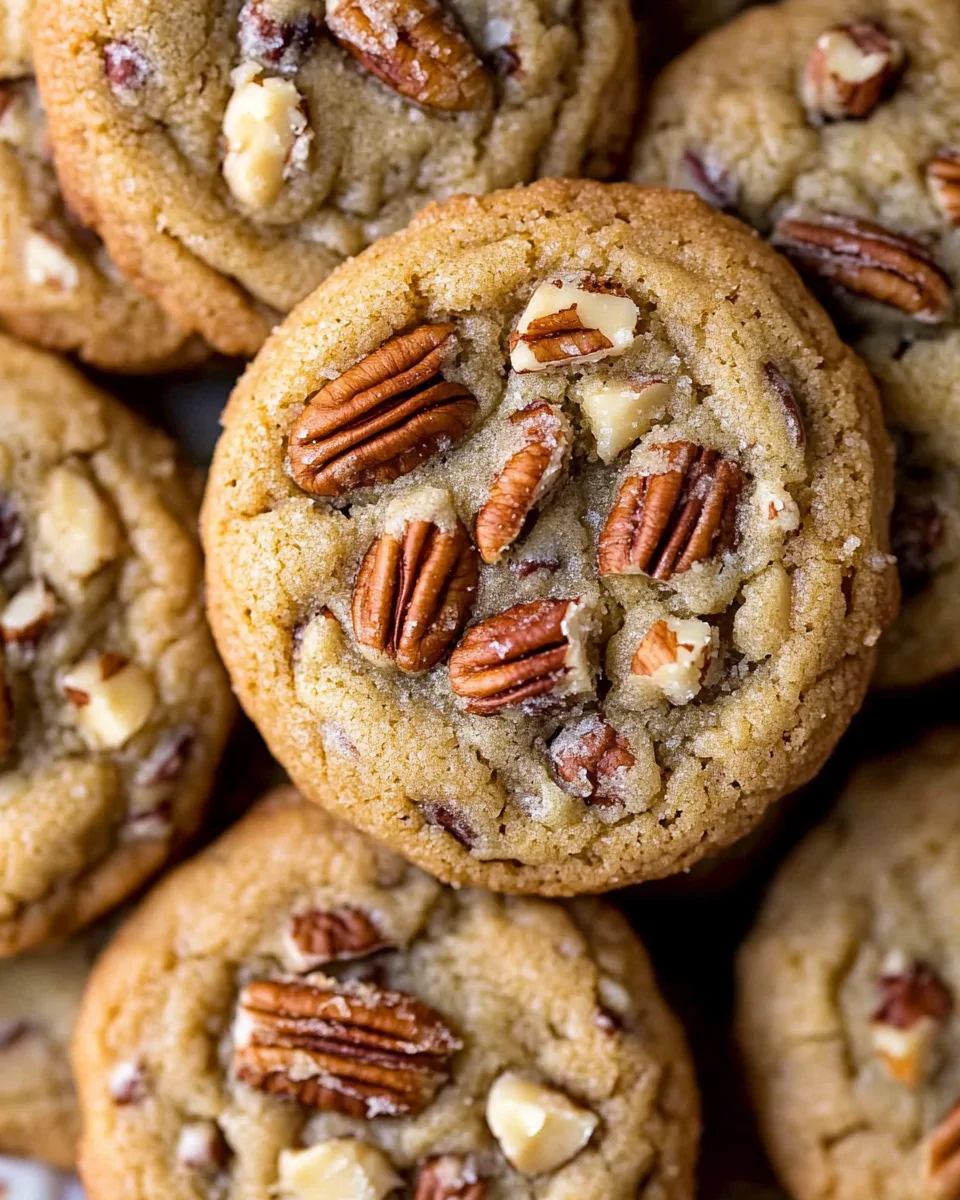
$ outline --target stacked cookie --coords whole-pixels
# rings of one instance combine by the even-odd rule
[[[691,1200],[701,1109],[690,1051],[634,929],[662,924],[649,888],[615,907],[586,895],[679,875],[758,828],[776,803],[820,775],[801,816],[826,809],[825,766],[877,678],[886,685],[925,682],[960,665],[952,594],[960,513],[953,425],[956,248],[951,73],[960,17],[947,3],[783,1],[729,21],[738,4],[681,4],[652,14],[613,0],[233,0],[167,6],[151,0],[0,0],[0,325],[0,359],[0,1150],[69,1169],[76,1153],[89,1200],[401,1200]],[[951,797],[955,735],[864,775],[783,870],[740,957],[738,1028],[760,1127],[782,1181],[795,1196],[959,1198]],[[45,349],[123,374],[189,367],[192,420],[216,352],[251,359],[226,406],[204,493],[180,451],[207,462],[209,445],[179,447]],[[666,69],[646,110],[637,48],[727,22]],[[232,690],[289,781],[242,812],[265,763],[249,725],[226,754]],[[173,866],[112,939],[117,907]],[[0,1193],[40,1200],[0,1159]],[[732,942],[701,902],[706,937]],[[147,390],[116,381],[129,400],[150,409]],[[874,709],[859,727],[884,737]]]

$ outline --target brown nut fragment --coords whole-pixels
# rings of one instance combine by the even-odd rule
[[[111,90],[122,99],[128,99],[145,86],[151,76],[151,66],[142,49],[130,39],[119,39],[106,43],[103,50],[104,71]]]
[[[365,556],[357,575],[352,605],[354,633],[359,645],[391,660],[403,671],[423,671],[432,668],[446,655],[462,631],[475,602],[479,576],[479,558],[445,491],[426,487],[408,497],[403,497],[388,512],[386,531],[374,541]]]
[[[478,403],[463,385],[443,380],[440,372],[443,360],[453,347],[455,325],[433,323],[393,338],[311,396],[292,428],[288,445],[292,478],[303,490],[318,496],[339,497],[357,488],[389,482],[406,474],[465,435],[476,414]]]
[[[120,1062],[111,1072],[108,1081],[108,1089],[110,1097],[114,1104],[122,1106],[140,1103],[146,1098],[149,1089],[145,1069],[141,1060]]]
[[[544,401],[535,401],[509,417],[509,424],[520,429],[523,439],[523,447],[511,456],[494,482],[476,520],[475,536],[483,561],[496,564],[520,535],[529,516],[560,482],[571,443],[569,426],[558,409]]]
[[[528,712],[550,707],[593,689],[593,674],[588,662],[588,640],[593,623],[582,602],[575,599],[549,599],[518,605],[470,629],[450,658],[449,671],[452,690],[466,701],[466,711],[491,716],[511,707],[521,706]]]
[[[215,1176],[224,1171],[230,1163],[232,1153],[221,1129],[213,1120],[197,1120],[183,1124],[177,1142],[177,1160],[179,1164],[202,1175]]]
[[[569,793],[585,800],[587,804],[603,807],[614,804],[623,799],[626,783],[625,772],[637,762],[627,741],[619,732],[598,714],[591,714],[560,730],[550,743],[549,750],[554,772],[561,787]]]
[[[134,778],[135,785],[142,787],[153,787],[174,781],[181,775],[196,741],[197,732],[193,726],[184,724],[168,730],[158,738],[153,748],[137,769]]]
[[[905,56],[902,44],[875,23],[855,22],[830,28],[820,35],[806,65],[801,86],[802,101],[813,122],[865,117],[878,105],[895,83],[904,64]]]
[[[446,112],[470,111],[484,107],[492,95],[492,86],[482,64],[452,14],[437,0],[378,0],[375,20],[370,14],[370,5],[360,0],[327,0],[327,25],[334,37],[367,70],[396,92],[426,107]]]
[[[808,215],[785,216],[778,223],[772,240],[801,270],[841,287],[852,293],[899,310],[922,322],[939,323],[948,317],[953,308],[951,282],[922,244],[906,236],[893,233],[874,223],[829,212],[819,212]]]
[[[455,1155],[442,1155],[425,1161],[418,1171],[414,1196],[414,1200],[486,1200],[486,1183],[478,1177],[475,1167],[470,1161]]]
[[[42,579],[30,581],[14,595],[0,613],[0,637],[4,642],[33,645],[39,641],[56,615],[57,597]]]
[[[945,149],[939,152],[930,162],[927,167],[927,181],[933,198],[941,212],[952,225],[960,225],[960,152]]]
[[[926,495],[897,492],[891,522],[891,551],[895,555],[903,593],[906,598],[919,594],[927,585],[936,569],[939,553],[946,535],[944,517],[934,497]]]
[[[738,189],[736,181],[727,169],[721,166],[706,153],[687,149],[684,153],[682,162],[687,184],[691,190],[707,203],[718,210],[725,211],[733,210],[736,206]]]
[[[960,1102],[959,1100],[929,1135],[924,1144],[924,1178],[933,1195],[942,1200],[957,1200],[960,1195]]]
[[[554,366],[579,365],[622,354],[634,343],[639,313],[636,303],[616,287],[588,280],[575,284],[558,280],[539,284],[531,296],[509,340],[510,362],[514,370],[520,373],[538,372]]]
[[[898,960],[886,966],[879,982],[881,1002],[872,1017],[871,1032],[875,1052],[889,1075],[896,1081],[910,1088],[916,1088],[923,1082],[931,1064],[931,1056],[938,1033],[953,1011],[953,997],[939,976],[926,964]]]
[[[287,19],[271,15],[268,4],[263,0],[246,0],[238,16],[238,40],[243,59],[256,61],[283,74],[295,74],[315,45],[319,34],[318,22],[311,12],[303,12]]]
[[[673,704],[679,706],[690,702],[701,689],[704,673],[715,650],[715,633],[709,624],[696,618],[684,619],[672,617],[655,622],[643,637],[634,654],[631,666],[632,675],[654,686]]]
[[[775,393],[783,411],[784,419],[790,439],[797,448],[802,450],[806,443],[806,433],[801,413],[792,388],[780,370],[773,363],[767,362],[763,368],[765,376]]]
[[[383,948],[389,944],[368,915],[360,909],[346,905],[330,910],[311,910],[295,914],[291,919],[289,934],[290,947],[297,962],[297,970],[313,970],[329,962],[349,960],[365,956]]]
[[[598,560],[600,575],[645,574],[664,582],[697,564],[732,550],[736,543],[736,520],[743,475],[735,462],[687,441],[653,447],[663,456],[668,469],[661,474],[630,476],[622,485],[598,541]]]
[[[463,1045],[432,1008],[407,994],[359,982],[341,983],[319,977],[316,982],[285,979],[252,982],[241,990],[234,1027],[233,1071],[237,1079],[264,1092],[298,1101],[302,1105],[364,1118],[413,1114],[423,1111],[449,1077],[450,1060]]]

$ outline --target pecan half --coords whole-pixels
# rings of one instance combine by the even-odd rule
[[[960,225],[960,153],[954,150],[941,150],[927,165],[927,182],[934,200],[944,217],[953,225]]]
[[[343,983],[280,979],[252,982],[241,990],[234,1030],[233,1070],[237,1079],[257,1089],[324,1111],[335,1111],[357,1117],[397,1116],[422,1112],[449,1077],[450,1061],[463,1044],[429,1006],[406,994],[359,982]]]
[[[919,594],[927,585],[936,569],[939,553],[946,536],[944,517],[934,497],[929,495],[897,492],[891,522],[891,551],[895,555],[904,597],[908,598]]]
[[[367,70],[396,92],[426,107],[448,112],[470,111],[483,107],[492,96],[492,86],[482,64],[453,16],[436,0],[379,0],[374,19],[365,0],[327,0],[327,25],[334,37]]]
[[[929,1135],[924,1144],[924,1171],[925,1181],[934,1195],[941,1200],[957,1200],[960,1195],[960,1102],[959,1100]]]
[[[475,536],[483,561],[495,564],[520,535],[531,512],[559,484],[570,447],[570,429],[559,410],[544,401],[536,401],[510,416],[508,423],[522,431],[523,447],[511,456],[494,482],[477,516]]]
[[[664,456],[668,469],[661,474],[630,476],[622,485],[599,538],[598,553],[600,575],[640,573],[665,581],[712,557],[719,556],[735,547],[737,509],[744,476],[735,462],[687,441],[653,447]]]
[[[411,519],[377,537],[367,552],[357,575],[352,605],[353,630],[359,644],[394,661],[402,671],[423,671],[432,668],[446,655],[463,629],[475,602],[479,576],[478,553],[451,507],[451,519]]]
[[[954,1008],[952,995],[935,971],[924,963],[906,962],[885,970],[879,981],[881,1001],[872,1018],[871,1027],[874,1048],[880,1060],[892,1078],[908,1087],[917,1088],[927,1075],[935,1041],[939,1030],[949,1018]]]
[[[806,64],[801,87],[803,102],[813,122],[865,117],[879,104],[897,80],[905,60],[903,45],[875,23],[856,22],[833,27],[821,34]]]
[[[854,294],[900,310],[923,322],[936,323],[945,320],[952,309],[951,282],[922,244],[906,236],[893,233],[874,223],[829,212],[820,212],[807,216],[784,216],[775,228],[773,240],[803,271],[844,288]]]
[[[301,489],[319,496],[337,497],[357,488],[389,482],[409,472],[462,437],[474,419],[479,405],[463,385],[442,379],[441,364],[454,345],[455,325],[432,323],[393,338],[311,396],[290,432],[289,455],[291,474]]]
[[[792,388],[778,368],[769,361],[763,368],[765,376],[775,393],[783,411],[784,420],[791,440],[798,449],[804,449],[806,442],[806,437],[804,423]]]
[[[561,787],[573,795],[585,800],[588,805],[605,806],[612,805],[623,798],[625,781],[624,773],[637,762],[627,741],[617,730],[597,714],[591,714],[560,730],[550,744],[549,750],[554,772]]]
[[[580,600],[549,599],[518,605],[470,629],[450,658],[449,673],[453,692],[465,699],[467,711],[490,716],[510,707],[523,706],[526,711],[535,711],[591,690],[594,681],[588,662],[587,639],[592,625]]]
[[[486,1183],[478,1177],[475,1169],[469,1161],[455,1155],[442,1155],[425,1161],[418,1171],[414,1196],[414,1200],[486,1200]]]
[[[389,944],[368,915],[356,907],[344,905],[331,910],[311,910],[295,914],[291,918],[289,938],[298,960],[298,969],[311,970],[333,961],[343,961],[362,957],[384,948]]]

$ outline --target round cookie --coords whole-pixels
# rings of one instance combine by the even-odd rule
[[[949,1200],[960,1189],[960,1008],[960,813],[956,800],[960,779],[960,733],[952,728],[935,734],[907,752],[870,763],[857,772],[834,815],[802,844],[779,873],[739,959],[738,1028],[766,1145],[795,1200]]]
[[[154,304],[123,279],[98,238],[80,223],[62,199],[50,156],[45,117],[34,81],[27,36],[27,15],[24,0],[0,0],[0,275],[0,325],[19,336],[51,349],[74,353],[91,364],[105,370],[140,371],[192,360],[203,355],[202,342],[189,336]]]
[[[955,282],[960,279],[960,106],[951,80],[960,67],[960,10],[949,0],[882,0],[865,11],[855,0],[789,0],[754,10],[705,39],[665,71],[655,88],[645,133],[638,146],[633,177],[640,182],[689,188],[752,223],[795,261],[841,322],[841,330],[876,374],[888,419],[903,450],[893,540],[901,566],[906,604],[881,650],[879,680],[887,686],[918,683],[960,667],[960,631],[951,601],[960,582],[960,503],[954,486],[960,462],[953,431],[960,420],[960,353]]]
[[[644,1200],[692,1197],[698,1125],[698,1095],[682,1032],[660,997],[646,955],[619,913],[590,899],[568,905],[449,889],[286,789],[273,793],[207,852],[161,883],[100,959],[84,1002],[73,1053],[84,1122],[80,1169],[90,1200],[127,1196],[133,1168],[142,1200],[271,1194],[303,1200],[380,1200],[398,1193],[424,1200],[562,1200]]]
[[[334,783],[336,811],[447,881],[556,895],[598,890],[676,871],[749,830],[771,802],[815,773],[860,703],[896,589],[885,542],[891,487],[889,451],[870,379],[786,264],[751,233],[691,196],[618,185],[544,181],[528,189],[449,201],[341,269],[288,319],[241,382],[228,408],[207,491],[204,521],[211,621],[240,698],[298,787],[322,803],[326,774]]]
[[[227,353],[254,354],[277,318],[310,292],[338,263],[404,223],[431,199],[510,186],[543,175],[610,175],[629,144],[637,98],[635,30],[628,0],[596,0],[585,6],[562,0],[326,0],[212,0],[180,5],[147,0],[115,0],[92,7],[84,0],[51,0],[37,5],[36,54],[59,170],[74,208],[101,233],[121,268],[181,322]]]
[[[0,337],[0,956],[80,928],[140,886],[199,824],[233,712],[228,686],[205,623],[202,604],[202,572],[191,490],[179,476],[173,446],[58,360]]]

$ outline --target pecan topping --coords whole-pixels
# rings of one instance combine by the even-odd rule
[[[793,390],[787,380],[774,364],[767,362],[763,368],[765,376],[773,389],[782,408],[785,422],[790,439],[798,449],[804,449],[806,442],[805,427]]]
[[[551,743],[549,749],[554,771],[560,785],[565,790],[593,805],[607,806],[615,803],[622,798],[625,783],[624,772],[637,762],[625,738],[599,715],[592,714],[560,730]]]
[[[373,19],[364,0],[327,0],[327,24],[332,34],[364,68],[398,93],[426,107],[448,112],[471,111],[485,106],[492,94],[491,83],[479,59],[453,16],[436,0],[380,0]]]
[[[916,495],[897,492],[891,523],[891,549],[896,558],[903,592],[906,598],[919,594],[927,585],[936,568],[938,553],[944,541],[946,531],[943,516],[934,498],[928,495]]]
[[[631,674],[652,684],[674,705],[682,705],[690,702],[700,690],[704,675],[714,651],[715,635],[711,625],[698,619],[681,619],[671,617],[658,621],[649,629],[635,651],[631,665]]]
[[[898,77],[905,60],[903,46],[875,23],[857,22],[831,28],[820,35],[806,65],[801,88],[803,102],[813,122],[866,117],[887,94]]]
[[[732,461],[687,441],[653,447],[665,457],[668,469],[660,474],[630,477],[622,484],[597,545],[600,575],[640,573],[665,581],[712,557],[719,557],[736,545],[736,518],[743,477],[739,467]]]
[[[296,914],[292,917],[289,936],[299,961],[305,970],[312,970],[328,962],[348,960],[364,956],[385,947],[389,944],[368,915],[359,909],[346,905],[330,910],[312,910]]]
[[[148,81],[151,73],[150,65],[144,53],[134,41],[125,38],[106,43],[103,52],[104,69],[107,80],[114,92],[127,97],[142,89]]]
[[[633,300],[614,285],[589,279],[577,285],[565,283],[561,280],[539,284],[530,298],[509,341],[510,358],[513,369],[521,373],[537,372],[557,364],[590,362],[624,353],[634,343],[639,311]]]
[[[874,223],[834,213],[822,212],[809,216],[785,216],[777,225],[773,240],[802,270],[844,288],[851,293],[900,310],[921,321],[935,323],[945,320],[952,308],[951,283],[923,245],[911,238],[893,233]]]
[[[23,525],[17,508],[13,500],[8,494],[0,493],[0,569],[4,568],[11,560],[22,544],[24,535]]]
[[[486,1183],[479,1178],[474,1167],[469,1161],[454,1155],[443,1155],[428,1160],[421,1166],[417,1176],[414,1200],[486,1200]]]
[[[737,192],[737,184],[730,172],[702,153],[687,149],[682,160],[686,180],[691,190],[707,203],[721,211],[731,210],[736,206]]]
[[[426,512],[426,519],[401,520],[374,541],[363,560],[356,581],[352,606],[354,633],[359,644],[392,659],[402,671],[421,671],[431,669],[444,657],[459,636],[473,607],[479,579],[478,554],[444,494],[437,489],[423,489],[421,495],[440,496],[449,504],[449,512]]]
[[[907,1087],[916,1088],[927,1075],[931,1062],[931,1054],[940,1028],[949,1018],[953,1010],[953,998],[943,982],[927,964],[897,961],[886,968],[879,981],[881,1001],[873,1016],[871,1025],[874,1048],[880,1060],[893,1079]]]
[[[510,344],[511,353],[521,343],[527,346],[539,364],[548,364],[599,353],[613,348],[613,344],[602,330],[585,327],[575,304],[557,312],[533,319],[523,334],[516,332],[511,335]]]
[[[442,828],[447,832],[461,845],[466,849],[472,849],[477,844],[477,835],[461,813],[445,803],[425,802],[420,805],[424,818],[428,824]]]
[[[234,1031],[234,1073],[239,1080],[266,1093],[292,1099],[321,1111],[335,1111],[356,1117],[397,1116],[422,1112],[448,1078],[450,1061],[462,1044],[429,1006],[402,992],[382,990],[367,983],[310,982],[286,979],[252,982],[242,989]]]
[[[151,787],[170,782],[178,778],[184,769],[196,740],[196,731],[191,725],[181,725],[162,734],[158,739],[153,748],[137,769],[134,780],[136,786]]]
[[[511,456],[494,482],[476,520],[476,541],[485,562],[495,564],[517,539],[532,511],[559,484],[570,445],[569,429],[558,409],[544,401],[536,401],[509,417],[509,423],[522,431],[523,447]]]
[[[960,152],[953,150],[943,150],[927,165],[927,181],[932,195],[944,217],[954,225],[960,225]]]
[[[319,496],[339,497],[356,488],[386,483],[410,472],[433,455],[463,437],[478,409],[476,399],[460,384],[442,379],[440,371],[443,359],[453,347],[455,327],[451,324],[432,324],[393,338],[313,395],[291,430],[289,445],[290,470],[296,483],[306,491]]]
[[[239,45],[244,58],[255,60],[284,74],[292,74],[296,72],[315,45],[319,31],[317,22],[312,13],[304,12],[285,20],[269,15],[267,0],[246,0],[238,16]]]
[[[928,1137],[924,1145],[924,1179],[934,1195],[941,1200],[957,1200],[960,1195],[960,1101],[946,1115]]]
[[[579,600],[549,599],[518,605],[470,629],[450,658],[449,671],[453,692],[465,699],[467,711],[490,716],[510,707],[522,706],[529,712],[592,689],[592,674],[587,661],[587,638],[591,625]]]

